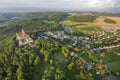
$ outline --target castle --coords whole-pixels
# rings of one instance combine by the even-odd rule
[[[19,42],[18,43],[19,46],[23,46],[27,45],[32,46],[34,41],[33,40],[29,35],[25,33],[24,29],[22,29],[21,32],[17,33],[16,34],[16,38]]]

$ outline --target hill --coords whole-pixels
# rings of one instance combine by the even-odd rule
[[[93,24],[99,26],[114,26],[112,27],[117,26],[119,27],[120,25],[120,17],[116,17],[106,16],[100,16],[100,18],[99,16]],[[107,18],[113,20],[114,20],[115,23],[111,23],[105,22],[106,17]]]
[[[43,13],[24,13],[19,19],[12,22],[7,23],[4,27],[0,27],[0,80],[97,80],[102,78],[99,76],[103,76],[104,80],[109,78],[105,75],[112,75],[119,78],[120,68],[119,70],[120,65],[118,65],[120,61],[120,56],[117,54],[120,53],[120,29],[113,27],[102,28],[93,24],[96,19],[97,21],[98,15],[97,17],[92,15],[86,16],[86,14],[69,17],[68,13],[45,13],[41,12]],[[30,35],[30,36],[34,41],[34,46],[24,45],[26,46],[18,46],[18,42],[15,35],[23,28],[24,29],[26,33]],[[77,16],[79,16],[79,18],[78,19]],[[81,18],[83,19],[85,20],[81,20]],[[115,25],[118,23],[114,24]]]

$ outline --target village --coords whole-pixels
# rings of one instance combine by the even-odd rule
[[[102,69],[106,72],[109,72],[109,68],[107,66],[102,60],[103,59],[100,59],[99,64],[101,67],[99,70],[99,66],[95,66],[94,62],[90,61],[89,61],[85,59],[81,56],[80,57],[78,53],[83,52],[85,51],[81,51],[81,47],[85,48],[83,49],[85,50],[89,50],[90,52],[91,53],[87,56],[90,57],[89,55],[93,54],[96,54],[104,58],[106,56],[106,52],[105,54],[104,50],[109,50],[113,49],[118,48],[120,47],[120,39],[119,34],[116,29],[115,27],[115,30],[111,29],[112,30],[114,31],[114,34],[109,35],[105,35],[107,34],[106,31],[110,31],[108,32],[113,33],[109,28],[109,30],[107,30],[108,28],[106,27],[105,31],[99,32],[93,31],[85,33],[86,32],[83,32],[89,36],[81,36],[83,35],[77,36],[72,34],[73,32],[71,28],[70,27],[66,27],[62,30],[50,31],[40,31],[38,34],[38,40],[43,39],[48,40],[46,39],[52,38],[61,42],[62,44],[63,42],[65,46],[69,48],[73,48],[74,49],[70,52],[69,57],[71,57],[75,58],[75,60],[79,62],[79,60],[81,64],[82,62],[82,67],[88,71],[90,71],[92,69],[96,68],[96,74],[102,76],[102,74],[100,70]],[[23,30],[19,33],[16,33],[16,37],[19,42],[18,45],[21,46],[28,45],[32,47],[34,47],[34,42],[32,38],[31,39],[29,35],[25,33],[24,29],[21,29]],[[96,52],[100,52],[101,53],[96,53]],[[119,30],[118,27],[117,29]],[[118,54],[119,56],[119,53]]]

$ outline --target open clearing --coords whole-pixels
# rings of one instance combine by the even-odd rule
[[[108,65],[111,71],[112,70],[114,72],[120,72],[120,67],[119,69],[120,65],[120,61],[116,61],[116,62],[109,63]]]
[[[104,16],[100,16],[100,18],[99,16],[93,24],[99,26],[114,26],[112,27],[116,26],[120,26],[120,17],[116,17]],[[116,24],[108,23],[104,22],[105,17],[106,18],[108,18],[116,21],[117,23]]]
[[[69,26],[82,26],[89,25],[102,26],[106,26],[117,27],[115,26],[120,27],[120,17],[104,16],[100,16],[96,18],[97,19],[93,21],[95,22],[77,22],[69,20],[64,20],[64,24],[68,25]],[[116,21],[116,24],[104,22],[104,21],[106,18]]]

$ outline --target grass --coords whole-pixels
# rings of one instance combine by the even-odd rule
[[[107,63],[107,65],[113,73],[120,72],[120,56],[117,55],[118,52],[119,54],[119,49],[113,49],[115,50],[110,50],[105,52],[106,54],[106,56],[105,57],[101,57],[99,52],[93,54],[98,60],[102,59],[105,63],[106,65]]]
[[[66,19],[69,20],[77,22],[94,22],[92,21],[96,20],[96,16],[90,15],[81,15],[77,16],[69,17]]]
[[[65,25],[72,26],[76,26],[89,25],[93,23],[89,22],[77,22],[70,20],[65,20],[63,21]]]
[[[101,31],[103,30],[99,27],[89,24],[90,25],[84,26],[76,26],[75,29],[77,31]]]
[[[47,24],[56,23],[54,21],[44,20],[43,22]]]
[[[99,26],[113,26],[111,27],[119,26],[120,24],[120,17],[116,17],[106,16],[98,16],[100,17],[96,18],[96,21],[92,24]]]
[[[120,59],[119,61],[111,62],[113,63],[108,63],[108,67],[109,67],[111,71],[115,73],[118,72],[120,73]]]
[[[65,20],[64,23],[65,24],[69,26],[71,26],[75,25],[80,24],[79,22],[75,22],[70,20]]]
[[[71,27],[76,31],[102,31],[102,28],[100,27],[98,27],[92,24],[92,22],[75,22],[70,20],[66,20],[65,19],[64,24]]]

